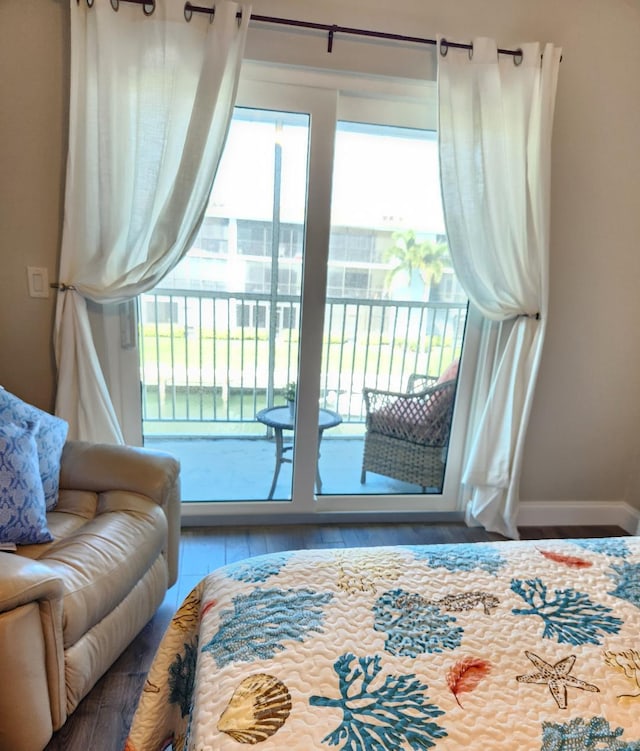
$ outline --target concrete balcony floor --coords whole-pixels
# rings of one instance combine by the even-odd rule
[[[146,436],[144,446],[169,452],[181,461],[181,481],[183,501],[223,501],[266,500],[270,489],[275,467],[275,446],[274,441],[260,438],[236,438],[176,437]],[[322,481],[322,495],[367,495],[419,493],[420,487],[368,472],[366,484],[360,484],[363,444],[363,438],[332,437],[328,431],[322,439],[319,469]],[[273,498],[279,500],[291,498],[292,464],[282,464]],[[285,455],[290,458],[292,451]]]

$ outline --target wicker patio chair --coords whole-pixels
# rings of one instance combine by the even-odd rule
[[[407,392],[396,392],[364,388],[363,393],[366,409],[366,427],[361,482],[365,484],[367,471],[378,473],[395,479],[421,486],[423,493],[429,488],[440,488],[442,484],[445,458],[449,438],[457,379],[442,382],[433,377],[414,374],[408,378]]]

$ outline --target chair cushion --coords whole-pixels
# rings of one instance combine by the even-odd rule
[[[370,430],[412,442],[430,446],[445,446],[448,440],[454,394],[453,383],[447,382],[443,387],[433,390],[427,399],[423,396],[408,396],[398,397],[392,402],[370,415]]]
[[[31,544],[49,542],[52,538],[47,526],[45,499],[39,469],[37,449],[35,435],[38,427],[37,423],[29,422],[24,424],[8,423],[0,424],[0,543]]]
[[[57,503],[60,471],[60,461],[63,447],[65,443],[68,431],[68,423],[60,418],[43,411],[23,401],[0,386],[0,424],[23,423],[27,421],[37,423],[38,427],[35,436],[38,456],[39,470],[47,510],[53,509]]]
[[[96,515],[98,497],[95,492],[83,491],[61,490],[58,503],[54,511],[47,512],[47,526],[53,538],[51,542],[34,545],[22,545],[19,551],[21,556],[37,560],[46,557],[52,547],[59,543],[61,539],[68,537],[77,531]]]
[[[439,377],[436,384],[442,384],[448,382],[448,381],[457,379],[459,367],[459,360],[456,359],[447,367]]]

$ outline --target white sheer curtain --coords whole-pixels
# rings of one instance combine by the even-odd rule
[[[57,413],[68,420],[70,438],[122,443],[122,436],[95,350],[86,305],[87,299],[103,304],[127,300],[156,285],[186,253],[202,221],[232,115],[251,7],[226,0],[216,2],[214,18],[196,13],[189,24],[184,18],[184,0],[157,0],[155,13],[147,18],[139,5],[122,3],[117,14],[108,2],[96,2],[93,7],[71,0],[71,80],[69,145],[60,275],[64,288],[58,295],[54,341],[58,370]]]
[[[483,38],[474,40],[472,53],[449,47],[439,39],[439,134],[441,177],[447,231],[454,268],[472,304],[490,321],[510,321],[511,329],[499,357],[480,417],[475,426],[463,475],[470,497],[467,507],[468,521],[515,539],[523,448],[545,334],[548,303],[548,253],[551,132],[561,50],[551,45],[522,44],[522,56],[498,55],[495,41]],[[495,353],[486,348],[478,369],[489,368]]]

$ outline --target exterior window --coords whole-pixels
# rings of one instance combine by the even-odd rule
[[[223,255],[227,252],[228,244],[228,220],[215,217],[205,217],[198,234],[194,246],[219,255]]]
[[[287,265],[278,269],[278,286],[280,294],[289,295],[294,295],[299,294],[300,290],[299,277],[297,265],[293,267]]]
[[[254,318],[253,325],[257,328],[265,328],[267,324],[267,306],[263,304],[257,304],[254,309]]]
[[[260,256],[271,256],[271,231],[270,224],[258,222],[238,220],[238,252],[243,255]]]
[[[241,327],[247,327],[251,325],[251,310],[250,306],[243,303],[236,304],[236,324]]]
[[[350,270],[345,272],[345,276],[344,291],[347,296],[358,297],[367,297],[369,292],[369,275],[368,271]]]
[[[244,266],[246,275],[245,286],[245,290],[248,292],[262,293],[269,290],[271,275],[271,271],[270,266],[265,263],[255,262],[249,262]]]
[[[332,231],[330,251],[332,261],[344,261],[364,263],[369,263],[381,260],[376,257],[376,242],[379,232],[370,231],[365,233],[355,231],[344,228],[339,228]]]
[[[298,325],[298,311],[297,307],[285,307],[282,311],[282,328],[288,330],[293,330],[297,329]]]
[[[287,258],[302,257],[304,227],[299,225],[281,225],[280,230],[279,253],[280,257]]]
[[[167,300],[156,299],[156,300],[149,300],[145,301],[145,318],[151,321],[155,320],[158,324],[168,324],[177,322],[179,313],[178,307],[178,303]]]

